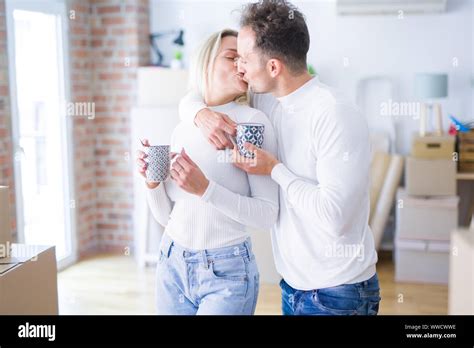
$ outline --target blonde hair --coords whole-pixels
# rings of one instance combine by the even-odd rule
[[[238,32],[231,29],[224,29],[213,34],[201,44],[194,54],[191,61],[190,68],[189,83],[188,85],[189,89],[198,92],[205,100],[206,94],[209,90],[209,88],[215,61],[223,38],[229,36],[238,37]],[[234,101],[243,104],[248,104],[248,93],[244,93],[238,96]]]

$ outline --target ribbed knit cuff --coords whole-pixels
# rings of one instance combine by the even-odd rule
[[[215,182],[214,182],[210,180],[207,188],[203,195],[201,197],[202,200],[206,202],[208,202],[213,193],[215,189]]]
[[[273,169],[271,173],[271,176],[273,180],[279,184],[284,192],[287,193],[288,188],[292,182],[298,179],[299,178],[295,175],[289,170],[286,167],[283,163],[278,163]]]

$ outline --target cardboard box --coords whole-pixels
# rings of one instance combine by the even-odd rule
[[[458,211],[459,197],[455,196],[425,197],[409,196],[403,188],[399,188],[397,192],[396,227],[396,237],[402,239],[425,240],[440,240],[449,241],[451,231],[458,227]]]
[[[435,241],[407,240],[396,238],[395,241],[395,281],[400,282],[427,283],[444,284],[448,284],[449,274],[449,257],[450,243],[446,241]]]
[[[474,172],[474,128],[469,132],[458,132],[457,137],[458,137],[459,159],[459,172]]]
[[[37,246],[22,244],[13,244],[11,255],[6,258],[0,259],[0,315],[58,315],[57,265],[56,262],[55,247],[51,246]]]
[[[474,161],[472,162],[459,162],[459,172],[464,173],[474,173]]]
[[[0,186],[0,254],[0,258],[5,257],[5,253],[2,253],[1,250],[5,250],[5,247],[12,242],[11,237],[10,213],[9,200],[9,192],[8,187],[4,186]]]
[[[449,280],[448,301],[449,307],[448,314],[453,315],[474,315],[474,229],[453,230],[451,237],[450,269]]]
[[[416,158],[435,159],[453,159],[453,154],[455,151],[455,137],[450,135],[433,135],[425,136],[415,135],[413,138],[411,155]]]
[[[451,159],[422,159],[409,156],[406,160],[405,175],[406,191],[408,195],[423,196],[456,196],[456,162]]]

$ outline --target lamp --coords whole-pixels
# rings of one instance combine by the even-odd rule
[[[420,136],[426,136],[426,124],[427,118],[431,117],[434,108],[436,126],[435,135],[442,135],[442,116],[441,105],[432,100],[435,99],[444,98],[448,96],[448,78],[447,74],[440,74],[418,73],[415,77],[415,96],[427,102],[422,104],[420,122]],[[429,113],[426,112],[428,108]]]
[[[184,42],[183,38],[184,34],[184,30],[180,29],[181,30],[174,30],[166,32],[157,33],[153,33],[149,35],[150,43],[152,47],[153,50],[157,56],[157,62],[152,65],[160,66],[164,66],[163,63],[163,55],[161,51],[159,49],[157,45],[157,40],[165,36],[167,36],[178,33],[178,35],[173,41],[173,43],[179,46],[184,46]]]

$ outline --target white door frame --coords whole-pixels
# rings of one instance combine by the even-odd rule
[[[14,174],[16,197],[17,235],[19,244],[25,242],[23,219],[23,209],[21,179],[21,166],[17,158],[20,149],[19,142],[19,115],[17,101],[15,50],[13,11],[16,9],[60,15],[61,36],[58,41],[61,45],[62,57],[58,61],[62,66],[59,71],[65,75],[59,77],[64,84],[64,101],[71,101],[69,46],[69,31],[66,1],[62,0],[43,0],[39,1],[29,0],[6,0],[7,40],[9,67],[9,74],[12,120],[12,147],[14,155]],[[62,269],[76,262],[78,258],[76,227],[76,214],[74,197],[75,193],[73,158],[73,123],[71,117],[66,116],[65,108],[59,108],[64,113],[60,119],[64,121],[63,128],[67,131],[63,135],[63,143],[66,147],[67,160],[63,169],[68,179],[63,188],[65,203],[69,203],[70,209],[65,209],[66,226],[72,233],[67,235],[67,240],[71,247],[71,255],[58,262],[58,269]],[[70,206],[74,201],[74,207]]]

